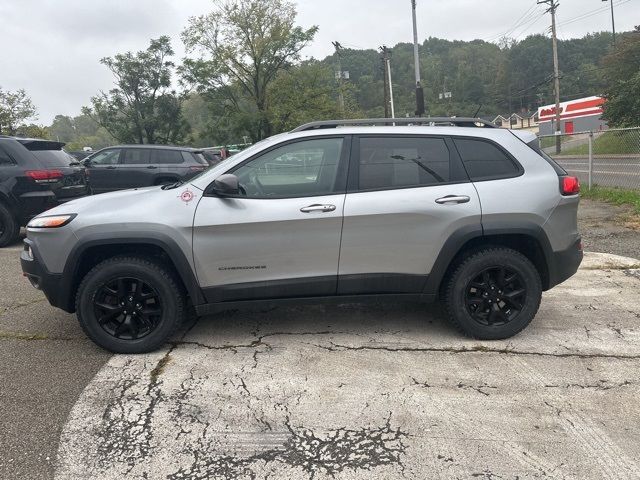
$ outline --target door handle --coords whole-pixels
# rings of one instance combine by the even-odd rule
[[[450,204],[454,203],[458,204],[462,203],[466,203],[470,201],[470,197],[469,196],[459,195],[449,195],[442,197],[435,200],[436,203],[441,204]]]
[[[112,165],[108,166],[107,165],[106,169],[116,169],[116,167]]]
[[[335,205],[323,204],[315,204],[305,207],[301,208],[300,211],[304,213],[319,212],[330,212],[335,210],[336,206]]]
[[[150,165],[145,168],[149,169],[157,169],[157,166]]]

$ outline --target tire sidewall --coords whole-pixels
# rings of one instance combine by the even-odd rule
[[[159,274],[158,270],[149,264],[124,261],[119,261],[100,264],[89,273],[78,291],[77,314],[83,328],[89,337],[100,346],[108,350],[118,353],[142,353],[154,350],[161,346],[174,331],[182,316],[182,303],[174,283],[165,276]],[[123,340],[113,337],[100,326],[94,312],[94,299],[100,287],[112,279],[129,276],[139,278],[153,287],[159,295],[163,312],[159,324],[152,332],[137,340]]]
[[[18,223],[10,210],[4,205],[0,203],[0,221],[4,227],[4,231],[0,235],[0,247],[5,247],[16,241],[20,230]]]
[[[449,310],[455,322],[464,332],[475,338],[491,340],[508,338],[516,334],[526,327],[536,315],[540,302],[542,290],[540,277],[536,269],[528,259],[517,252],[506,249],[497,249],[477,253],[461,264],[451,281],[447,299]],[[522,310],[513,320],[503,325],[482,325],[472,318],[466,307],[465,291],[469,282],[485,269],[502,266],[515,270],[521,276],[526,292],[526,299]]]

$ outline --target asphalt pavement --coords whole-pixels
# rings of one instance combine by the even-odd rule
[[[639,478],[640,410],[636,407],[640,388],[640,302],[636,299],[640,278],[637,261],[590,254],[577,276],[544,295],[541,309],[531,326],[508,342],[468,341],[449,328],[438,306],[408,305],[372,305],[310,306],[259,311],[230,312],[202,319],[179,334],[165,349],[145,356],[108,355],[85,338],[73,316],[55,309],[19,273],[20,244],[0,251],[0,433],[0,479],[230,478],[280,479],[473,478]]]

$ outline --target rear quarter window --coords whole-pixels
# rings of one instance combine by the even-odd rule
[[[487,141],[478,139],[454,138],[454,142],[468,174],[472,181],[488,180],[514,177],[520,175],[522,169],[504,151],[494,144]]]
[[[151,156],[151,164],[179,164],[184,163],[184,161],[180,151],[178,150],[163,150],[159,149],[157,150],[153,150]]]

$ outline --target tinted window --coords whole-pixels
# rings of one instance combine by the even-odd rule
[[[12,165],[14,164],[13,160],[9,157],[7,153],[3,151],[3,150],[0,146],[0,166]]]
[[[444,140],[439,138],[397,137],[364,137],[360,139],[359,164],[359,186],[361,190],[431,185],[450,181],[450,172],[449,151]]]
[[[62,167],[69,166],[70,162],[75,162],[75,160],[62,150],[36,150],[31,152],[40,162],[43,166],[48,167]]]
[[[180,150],[159,150],[161,149],[151,151],[151,164],[178,164],[183,163],[183,159]]]
[[[480,180],[494,178],[503,178],[517,175],[519,172],[517,165],[500,149],[496,146],[488,142],[474,139],[455,139],[454,141],[469,176],[473,180]]]
[[[343,139],[339,138],[328,138],[303,141],[290,144],[271,150],[237,169],[233,172],[239,179],[240,184],[246,192],[246,196],[259,198],[308,196],[328,194],[333,193],[336,179]]]
[[[120,149],[111,149],[99,152],[93,156],[90,157],[91,164],[100,165],[112,165],[117,164],[120,154]]]
[[[150,162],[151,151],[146,149],[125,149],[123,157],[121,163],[126,164],[132,165],[149,164]]]

